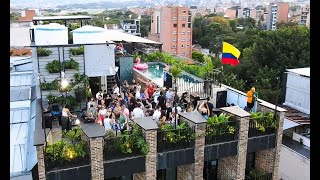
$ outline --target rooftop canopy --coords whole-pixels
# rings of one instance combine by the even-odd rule
[[[310,67],[306,67],[308,68],[301,68],[291,69],[287,69],[288,72],[290,72],[304,76],[309,77],[310,77]]]
[[[162,43],[154,41],[144,38],[130,34],[115,30],[106,30],[106,36],[105,36],[107,41],[122,42],[122,41],[127,42],[138,43],[153,44],[157,44],[161,45]]]
[[[84,19],[92,19],[92,17],[90,16],[79,15],[77,16],[47,16],[37,17],[33,17],[33,21],[42,21],[57,20],[75,20],[79,19],[77,20]]]

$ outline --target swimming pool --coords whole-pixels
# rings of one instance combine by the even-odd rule
[[[164,75],[163,70],[165,67],[165,65],[161,63],[147,63],[148,65],[148,69],[144,70],[139,70],[139,72],[143,74],[146,77],[150,79],[154,82],[161,87],[163,87],[164,82],[163,81],[163,77]],[[193,86],[196,84],[202,83],[202,80],[187,73],[183,72],[179,77],[177,80],[178,87],[178,91],[187,91]]]

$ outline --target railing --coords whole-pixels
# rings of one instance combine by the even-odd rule
[[[198,78],[196,79],[187,75],[188,74],[183,74],[178,77],[176,81],[177,87],[178,92],[184,92],[189,91],[192,87],[193,91],[202,92],[203,90],[203,80]]]
[[[194,147],[195,133],[195,129],[193,128],[185,128],[183,129],[161,130],[157,132],[157,151],[160,152],[187,148]]]
[[[144,155],[142,151],[146,151],[147,154],[148,148],[141,147],[145,145],[144,136],[145,135],[141,133],[139,134],[128,134],[124,133],[126,134],[118,134],[118,136],[112,137],[108,137],[104,139],[105,143],[104,144],[104,159],[105,161],[115,159],[121,159],[135,156]]]
[[[261,116],[263,117],[255,118],[250,118],[249,123],[249,128],[248,137],[254,137],[266,135],[274,134],[276,129],[276,121],[275,121],[269,117],[267,116]]]
[[[245,180],[272,180],[272,173],[256,174],[253,175],[253,174],[246,173],[246,175]]]
[[[235,140],[239,139],[238,138],[238,132],[239,128],[238,123],[237,121],[231,121],[224,123],[220,123],[208,125],[206,127],[206,131],[205,144],[214,144],[222,142],[227,142]]]

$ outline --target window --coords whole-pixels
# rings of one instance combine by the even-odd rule
[[[188,34],[191,34],[191,31],[187,31]]]
[[[176,15],[174,18],[173,16],[173,20],[176,21],[177,19]]]
[[[172,45],[172,49],[176,49],[176,45]]]
[[[188,23],[188,28],[191,28],[191,23]]]
[[[173,31],[173,34],[177,34],[177,31]]]
[[[182,28],[185,28],[185,24],[182,24]]]
[[[186,17],[184,16],[182,16],[182,20],[186,20]]]
[[[184,48],[186,46],[182,45],[181,44],[181,48]]]
[[[178,54],[175,52],[173,52],[173,54]]]
[[[181,41],[184,42],[185,42],[185,38],[182,38]]]
[[[187,42],[190,42],[190,38],[189,39],[188,37]]]
[[[181,34],[184,35],[185,33],[185,31],[181,31]]]
[[[186,13],[186,10],[182,10],[182,13]]]
[[[181,55],[185,55],[185,52],[182,52]]]
[[[191,45],[187,44],[187,48],[188,47]]]
[[[173,23],[173,27],[177,27],[177,26],[176,22],[174,25]]]
[[[177,40],[177,38],[173,38],[173,42],[176,42]]]

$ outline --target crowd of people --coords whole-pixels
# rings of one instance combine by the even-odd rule
[[[105,131],[113,130],[117,133],[130,128],[130,125],[133,119],[151,116],[154,121],[160,126],[166,124],[171,124],[178,123],[178,113],[188,111],[199,111],[205,119],[213,115],[212,111],[213,105],[209,99],[200,103],[200,98],[193,98],[191,101],[187,92],[183,93],[180,97],[176,95],[172,88],[161,88],[150,81],[148,83],[144,89],[139,82],[132,80],[130,84],[125,80],[120,89],[117,84],[114,84],[112,92],[104,92],[101,90],[97,93],[95,97],[91,97],[89,101],[88,100],[86,115],[87,122],[93,122],[105,127]],[[174,102],[178,102],[176,106]]]

